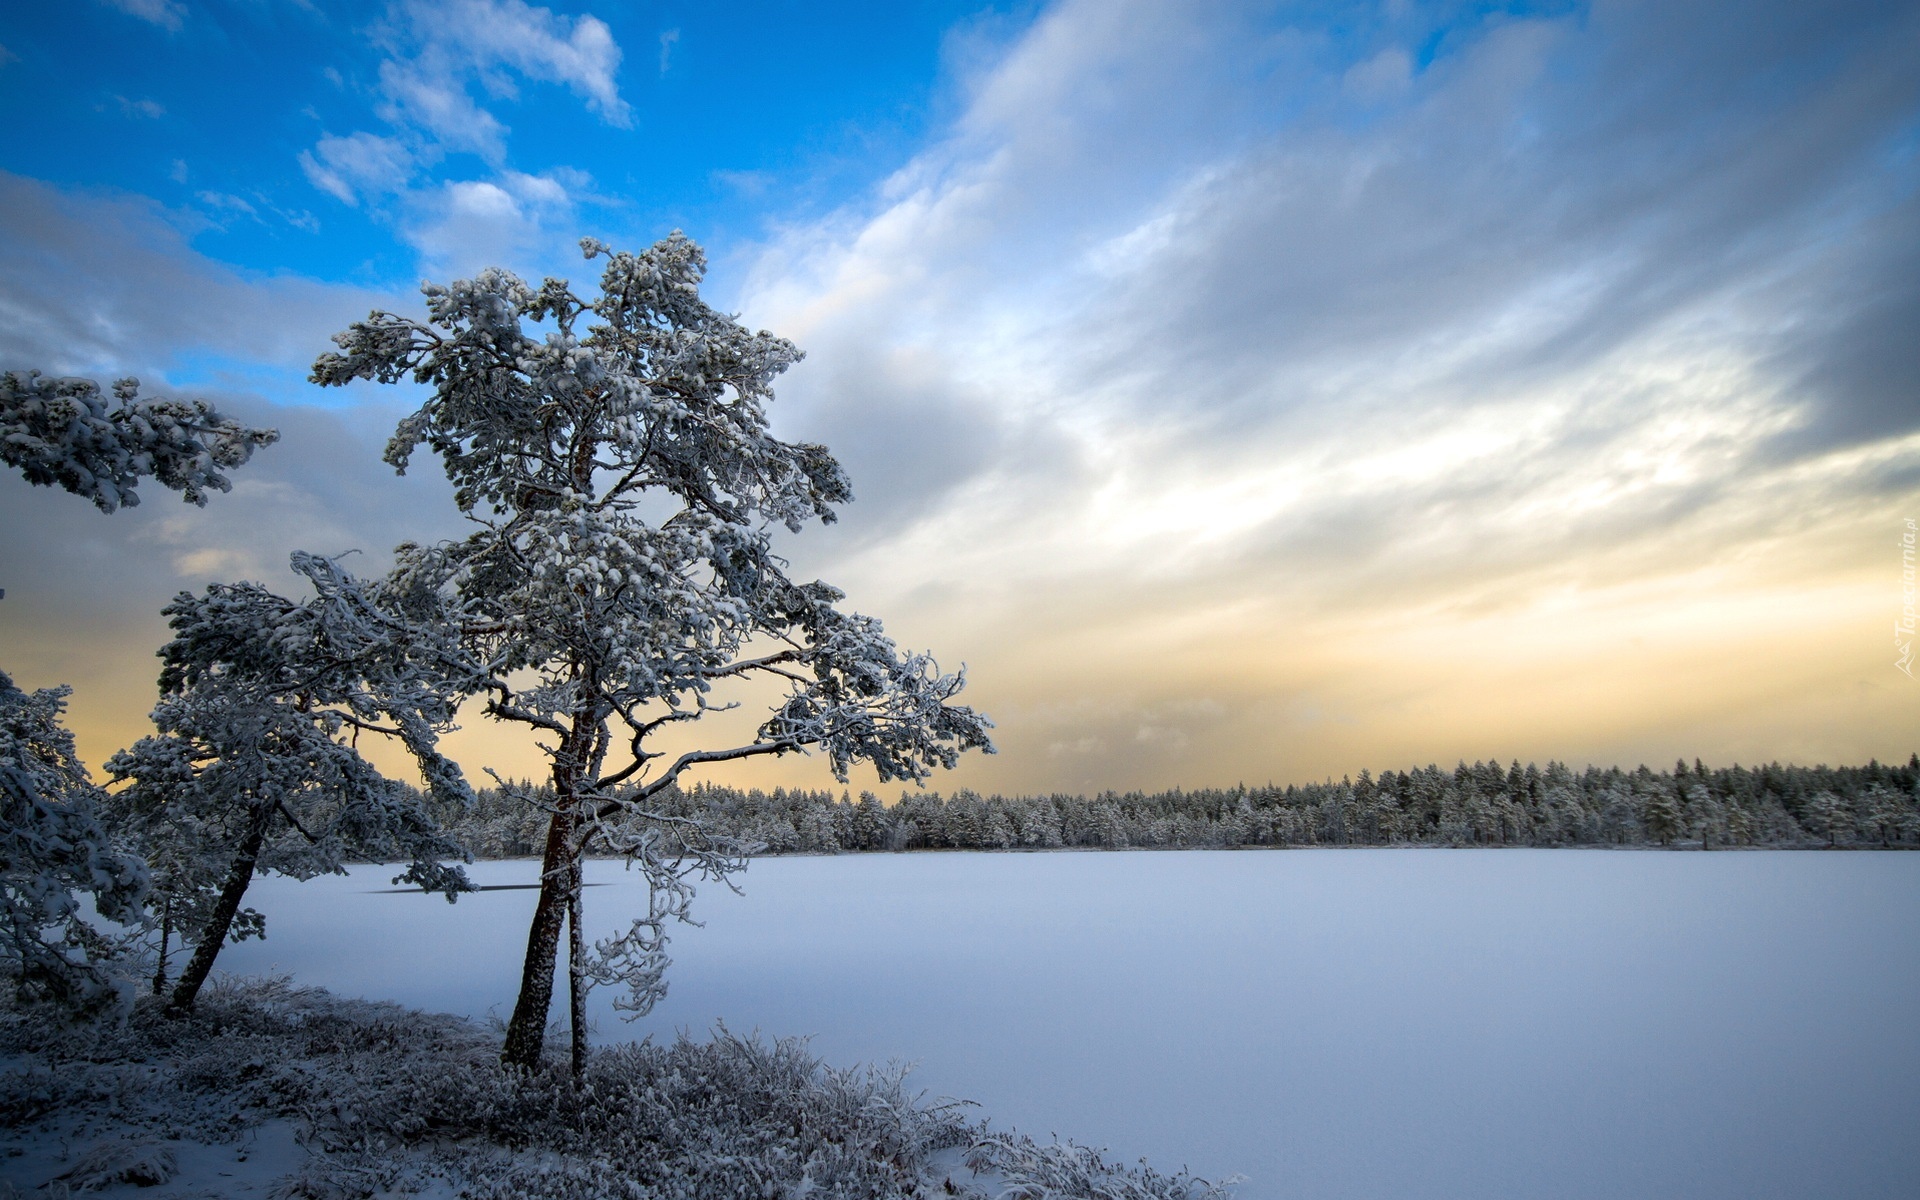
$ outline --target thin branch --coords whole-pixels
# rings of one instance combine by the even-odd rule
[[[691,766],[702,763],[733,761],[763,754],[779,754],[800,750],[801,743],[789,740],[767,743],[757,743],[721,751],[693,751],[682,754],[660,778],[640,789],[637,796],[640,801],[650,800],[675,781],[684,770]]]
[[[710,679],[740,676],[755,670],[763,670],[800,682],[806,681],[804,676],[778,669],[778,665],[800,661],[803,655],[796,649],[786,649],[753,659],[740,660],[724,667],[703,671],[703,676]]]
[[[541,715],[498,698],[490,698],[486,705],[486,714],[520,722],[555,733],[564,738],[569,735],[569,728],[558,720]],[[507,691],[504,686],[495,684],[503,692]]]
[[[275,800],[275,807],[310,844],[318,845],[320,840],[308,831],[304,827],[282,800]]]

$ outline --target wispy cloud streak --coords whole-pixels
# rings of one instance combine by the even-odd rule
[[[969,627],[1034,727],[1002,721],[1010,752],[1089,748],[1060,783],[1190,780],[1295,766],[1428,753],[1437,712],[1489,712],[1490,739],[1525,757],[1683,739],[1642,631],[1646,595],[1663,594],[1705,645],[1796,671],[1830,652],[1833,623],[1857,618],[1860,600],[1770,636],[1720,613],[1774,610],[1862,568],[1865,523],[1913,487],[1920,462],[1913,340],[1888,336],[1920,299],[1914,255],[1917,19],[1894,8],[1741,7],[1740,15],[1613,6],[1542,19],[1485,18],[1436,31],[1414,15],[1370,29],[1267,25],[1228,6],[1061,4],[983,77],[950,137],[901,170],[873,202],[770,246],[745,307],[813,351],[794,424],[846,451],[862,501],[820,565],[851,576],[880,612],[903,606],[931,628]],[[1131,740],[1078,729],[1075,691],[1126,699],[1137,727],[1169,704],[1227,699],[1210,736]],[[1443,669],[1421,641],[1482,644],[1489,613],[1514,624],[1575,622],[1584,632],[1558,648],[1528,640]],[[1485,694],[1522,676],[1590,672],[1562,702],[1596,717],[1584,730],[1564,711],[1508,711]],[[1812,703],[1859,716],[1858,677],[1872,668],[1865,640],[1826,664]],[[1902,715],[1883,709],[1857,739],[1893,741]],[[1397,677],[1418,703],[1386,700],[1377,681]],[[1701,691],[1740,705],[1717,668]],[[1746,754],[1779,728],[1761,714]],[[1595,637],[1613,660],[1596,676]]]

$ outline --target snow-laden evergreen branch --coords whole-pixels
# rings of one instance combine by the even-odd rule
[[[232,483],[223,472],[246,463],[255,449],[277,441],[277,431],[246,427],[198,399],[153,400],[139,398],[136,378],[119,379],[111,389],[119,406],[110,408],[97,382],[86,378],[44,376],[32,371],[0,374],[0,460],[18,469],[31,484],[59,487],[86,498],[106,513],[139,504],[138,481],[149,476],[195,505],[205,506],[210,491],[229,491]]]

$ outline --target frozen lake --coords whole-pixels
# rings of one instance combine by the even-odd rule
[[[740,898],[709,884],[695,907],[707,925],[676,932],[670,997],[641,1023],[625,1024],[596,996],[598,1039],[712,1027],[809,1035],[829,1062],[915,1060],[918,1087],[979,1102],[998,1125],[1065,1137],[1213,1178],[1240,1172],[1245,1200],[1317,1198],[1915,1197],[1920,1179],[1920,853],[1712,852],[1329,850],[1308,851],[869,855],[755,860]],[[509,1013],[534,893],[496,890],[459,900],[379,893],[393,869],[364,867],[348,878],[257,881],[248,900],[268,914],[269,938],[223,951],[224,971],[288,970],[301,982],[440,1011]],[[611,932],[640,902],[619,863],[593,863],[586,900],[590,931]],[[537,863],[478,864],[481,883],[530,882]]]

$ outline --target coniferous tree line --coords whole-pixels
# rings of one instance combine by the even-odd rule
[[[1317,846],[1659,846],[1716,849],[1731,847],[1913,847],[1920,844],[1920,755],[1903,765],[1708,767],[1680,762],[1670,771],[1603,769],[1476,762],[1445,770],[1436,766],[1302,785],[1141,792],[1012,796],[906,791],[891,805],[872,794],[799,789],[747,790],[701,782],[666,799],[665,811],[699,822],[719,835],[757,844],[763,854],[964,849],[1313,847]],[[538,854],[544,823],[538,787],[481,791],[471,809],[442,815],[448,831],[482,859]]]

